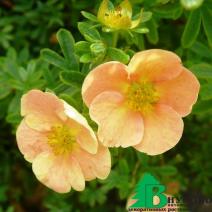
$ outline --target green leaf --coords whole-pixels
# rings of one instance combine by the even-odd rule
[[[65,84],[70,86],[70,85],[74,86],[81,87],[85,77],[86,76],[81,73],[82,72],[70,71],[63,71],[61,72],[60,73],[60,80]]]
[[[212,84],[210,83],[206,83],[208,84],[205,84],[201,86],[200,95],[202,100],[207,100],[212,99]]]
[[[21,93],[18,93],[12,98],[8,107],[8,113],[11,113],[20,114],[20,107],[21,101],[20,103],[21,99],[21,94],[23,93],[19,92]]]
[[[27,62],[27,61],[29,58],[29,50],[26,46],[25,48],[23,48],[20,52],[18,56],[20,64],[21,63]]]
[[[129,176],[125,173],[126,174],[122,174],[118,172],[113,170],[113,172],[112,170],[109,176],[105,181],[106,185],[105,183],[105,188],[110,189],[114,188],[118,188],[120,190],[118,191],[125,189],[125,191],[128,190],[130,184],[128,183],[129,181]]]
[[[119,164],[119,172],[123,175],[127,175],[129,172],[129,166],[126,160],[122,159],[121,161],[120,159],[118,166]]]
[[[192,46],[196,39],[198,35],[200,30],[201,20],[201,14],[199,9],[192,11],[190,14],[185,27],[181,40],[182,45],[184,48],[188,48],[188,47]]]
[[[1,99],[0,103],[1,101],[0,112],[0,119],[4,119],[6,114],[7,114],[7,112],[8,106],[11,100],[11,96],[7,96],[6,98],[2,99]]]
[[[36,67],[36,62],[32,60],[30,61],[29,62],[27,66],[27,73],[28,75],[32,75],[35,71]]]
[[[0,100],[4,98],[10,94],[11,90],[11,88],[6,85],[2,84],[0,86]]]
[[[81,14],[86,18],[89,20],[93,21],[94,22],[99,22],[96,16],[88,12],[82,11],[81,10]]]
[[[119,61],[125,64],[127,64],[130,58],[129,55],[126,54],[123,50],[115,48],[109,47],[107,52],[111,59],[116,60],[114,61]]]
[[[52,71],[48,68],[43,68],[42,71],[43,78],[44,78],[47,84],[46,85],[47,88],[54,88],[56,85],[56,78],[58,75],[56,74],[52,75]]]
[[[148,12],[144,12],[142,13],[141,22],[142,23],[149,21],[152,17],[152,12],[146,11]]]
[[[105,47],[105,46],[103,42],[98,42],[91,44],[90,47],[91,52],[95,54],[96,55],[100,54],[104,54],[106,50]]]
[[[10,47],[7,52],[7,58],[9,58],[14,61],[16,61],[17,55],[17,54],[14,48]]]
[[[75,54],[74,53],[74,44],[75,42],[73,37],[69,31],[64,29],[60,29],[57,33],[57,38],[59,42],[61,48],[67,64],[68,68],[72,70],[79,70],[79,65]]]
[[[75,44],[75,49],[76,53],[81,54],[82,53],[89,52],[90,46],[91,45],[90,42],[84,41],[80,41],[76,43]]]
[[[80,58],[80,62],[83,63],[90,63],[92,60],[92,55],[89,53],[85,54],[83,54]]]
[[[27,79],[28,74],[26,70],[27,69],[22,68],[24,67],[19,67],[18,69],[19,75],[21,79],[21,81],[26,81]]]
[[[207,58],[212,59],[212,52],[207,46],[200,42],[197,42],[197,41],[192,45],[191,50],[197,54],[197,55]]]
[[[7,194],[6,194],[8,190],[8,186],[4,185],[1,185],[0,188],[0,202],[5,202],[7,199]]]
[[[21,119],[21,118],[20,114],[12,113],[13,112],[9,113],[6,117],[6,120],[7,122],[12,124],[16,124],[20,123]]]
[[[139,50],[144,50],[145,49],[144,36],[140,35],[141,34],[136,34],[135,37],[135,39],[133,39],[134,43],[135,43]]]
[[[90,27],[93,27],[89,24],[83,22],[79,22],[78,24],[78,28],[80,32],[85,38],[88,41],[93,42],[100,41],[101,39],[99,32],[95,29]]]
[[[14,211],[14,206],[9,206],[6,211],[7,212],[14,212],[15,210]]]
[[[136,28],[131,30],[134,32],[144,34],[142,33],[147,33],[150,31],[148,30],[150,29],[146,28],[142,27],[144,28]]]
[[[63,57],[62,57],[54,51],[49,49],[45,49],[41,50],[41,55],[42,59],[43,59],[49,63],[58,67],[62,69],[66,69],[64,70],[68,69],[67,65]]]
[[[169,165],[165,165],[161,167],[159,167],[153,168],[163,175],[168,176],[174,175],[177,174],[177,170],[176,167]]]
[[[203,8],[201,11],[203,25],[208,41],[211,46],[212,46],[212,14],[209,9],[210,8],[204,7]]]
[[[180,0],[181,3],[184,8],[188,10],[194,10],[201,6],[203,2],[203,0]]]
[[[91,185],[91,182],[90,184],[82,193],[79,198],[80,202],[84,204],[88,204],[91,208],[96,208],[94,207],[98,205],[98,204],[102,205],[106,200],[107,199],[106,192],[108,191],[101,189],[97,189],[96,185],[95,187]],[[96,190],[95,191],[95,192],[92,191]]]
[[[202,79],[212,79],[212,65],[211,65],[204,63],[200,63],[202,64],[198,64],[194,65],[191,67],[190,68],[195,75],[199,78]]]
[[[204,101],[200,101],[195,105],[194,106],[193,113],[199,114],[202,113],[206,113],[212,111],[212,106],[211,108],[212,103],[212,99]]]
[[[157,7],[153,10],[156,15],[157,13],[157,16],[161,16],[159,17],[170,19],[174,19],[174,20],[178,18],[182,13],[182,8],[179,3],[180,2],[176,2],[176,3],[169,4],[160,6],[161,7]]]
[[[159,38],[158,34],[157,25],[154,19],[153,18],[148,22],[147,26],[149,30],[149,33],[147,33],[147,37],[150,43],[155,44],[158,42]]]

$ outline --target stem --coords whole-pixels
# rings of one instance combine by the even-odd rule
[[[118,30],[117,32],[116,30],[113,34],[112,47],[114,47],[114,49],[117,45],[119,34]]]
[[[140,165],[140,161],[137,161],[134,169],[132,175],[132,182],[131,183],[132,187],[134,187],[136,183],[135,179],[136,180],[135,178],[137,173],[137,171]]]

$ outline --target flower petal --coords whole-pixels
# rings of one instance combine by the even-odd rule
[[[85,186],[85,182],[84,177],[78,163],[75,159],[71,158],[72,159],[65,157],[57,157],[54,155],[48,152],[43,152],[34,159],[32,166],[33,172],[34,172],[38,180],[42,182],[43,184],[57,192],[61,193],[65,193],[70,191],[72,186],[76,190],[80,191],[83,190]]]
[[[21,100],[21,114],[22,116],[26,116],[26,122],[27,124],[35,129],[40,130],[49,130],[52,124],[52,122],[60,122],[60,118],[64,119],[66,118],[63,112],[64,110],[63,104],[62,101],[53,94],[49,93],[45,93],[39,90],[32,90],[23,96]]]
[[[98,145],[97,140],[95,136],[94,134],[93,136],[93,132],[92,130],[92,135],[90,131],[85,128],[84,129],[82,128],[77,137],[77,141],[83,149],[92,154],[96,154]]]
[[[100,142],[102,142],[104,146],[111,147],[120,147],[118,146],[127,147],[132,146],[138,144],[141,140],[143,136],[143,122],[142,118],[139,113],[131,111],[130,111],[122,106],[112,110],[109,115],[102,120],[101,119],[101,113],[97,112],[100,110],[97,106],[103,104],[100,102],[105,100],[102,96],[101,98],[102,93],[100,95],[96,97],[92,103],[92,117],[96,117],[96,119],[100,118],[99,122],[98,135]],[[102,108],[103,111],[107,109],[103,108]],[[108,97],[107,101],[110,101]],[[96,106],[97,109],[95,109],[95,104]],[[106,102],[105,106],[107,106]]]
[[[100,22],[108,27],[115,29],[125,29],[130,27],[131,23],[132,11],[132,7],[129,1],[127,0],[122,1],[118,6],[111,10],[111,8],[109,8],[109,0],[103,0],[99,8],[97,17]]]
[[[92,129],[88,124],[87,120],[74,108],[68,104],[64,101],[63,100],[64,105],[65,111],[64,111],[67,116],[71,120],[68,122],[71,128],[71,125],[74,125],[73,128],[78,128],[77,142],[79,143],[82,148],[92,154],[95,154],[97,151],[98,144],[97,139]],[[74,121],[75,123],[72,122]]]
[[[45,134],[32,129],[27,126],[24,120],[23,120],[18,127],[16,134],[17,142],[19,148],[21,152],[24,156],[27,161],[32,162],[33,159],[39,154],[44,151],[48,150],[49,148],[47,144],[47,138]]]
[[[200,85],[196,77],[188,70],[184,68],[183,72],[177,77],[169,81],[158,83],[156,90],[157,89],[161,96],[159,103],[168,105],[170,106],[183,117],[187,115],[191,112],[193,104],[197,101]]]
[[[33,162],[32,167],[34,173],[37,179],[41,182],[46,186],[57,192],[61,193],[65,193],[70,191],[71,187],[70,183],[67,180],[63,171],[61,162],[61,160],[59,164],[54,155],[47,152],[44,152],[37,156]]]
[[[89,181],[95,179],[96,177],[100,179],[104,179],[107,178],[110,172],[111,168],[111,157],[108,148],[104,147],[103,146],[99,144],[97,153],[94,155],[90,154],[87,152],[81,149],[77,149],[76,153],[75,151],[76,156],[75,157],[76,159],[79,163],[86,181]]]
[[[133,29],[137,27],[141,22],[143,17],[143,8],[142,8],[139,15],[137,19],[131,21],[131,27],[129,28]]]
[[[76,190],[79,191],[83,191],[85,187],[85,178],[83,174],[82,170],[79,164],[76,159],[75,160],[72,156],[69,164],[70,170],[68,173],[68,177],[72,187]]]
[[[104,91],[120,91],[124,89],[128,79],[126,68],[127,68],[124,64],[117,62],[110,62],[100,65],[90,72],[85,79],[85,80],[82,87],[82,95],[84,102],[88,107],[96,96]]]
[[[131,60],[128,66],[128,71],[130,74],[131,78],[137,80],[137,79],[141,80],[158,81],[168,80],[176,77],[180,74],[182,70],[181,59],[175,54],[169,51],[158,49],[152,49],[150,50],[142,51],[138,53],[135,54]]]
[[[171,107],[164,105],[157,105],[155,109],[155,113],[150,114],[147,116],[143,117],[144,119],[144,124],[145,128],[144,132],[144,136],[142,140],[138,145],[134,146],[137,150],[148,154],[149,155],[154,155],[161,154],[167,151],[175,146],[181,138],[183,130],[183,123],[182,119],[178,113],[174,111]]]
[[[124,109],[115,109],[111,114],[99,127],[98,132],[98,137],[100,141],[101,142],[102,142],[104,146],[111,147],[120,147],[120,146],[124,148],[138,144],[141,140],[143,136],[143,121],[141,117],[138,113],[128,111],[128,112],[124,111]]]
[[[98,11],[97,17],[100,22],[104,23],[105,15],[108,11],[108,8],[109,0],[103,0],[101,3],[99,8]]]
[[[120,4],[117,9],[121,8],[121,12],[123,16],[128,16],[130,20],[132,16],[132,6],[129,1],[130,0],[123,0]]]
[[[89,111],[90,116],[92,120],[93,120],[98,124],[99,124],[109,116],[113,110],[120,106],[124,99],[124,98],[121,94],[117,92],[105,91],[97,96],[93,101],[90,106]]]

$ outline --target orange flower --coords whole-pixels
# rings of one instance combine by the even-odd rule
[[[195,76],[188,70],[182,66],[180,58],[176,54],[164,50],[154,49],[140,52],[134,55],[128,66],[118,62],[110,62],[100,65],[90,72],[83,83],[82,94],[84,101],[89,108],[91,118],[99,125],[98,132],[98,137],[104,146],[113,147],[127,147],[132,146],[142,152],[152,155],[160,154],[174,147],[181,138],[183,130],[183,123],[182,118],[190,113],[193,105],[197,100],[199,89],[199,83]]]
[[[100,145],[99,146],[94,133],[88,124],[85,118],[78,113],[75,109],[62,100],[58,98],[53,94],[36,90],[31,90],[21,98],[21,113],[24,118],[18,128],[16,133],[18,146],[20,150],[24,155],[25,159],[32,163],[32,168],[38,180],[50,188],[57,192],[64,193],[70,191],[71,187],[78,191],[84,190],[85,184],[85,180],[89,181],[96,178],[104,179],[109,175],[111,164],[110,154],[107,148]]]

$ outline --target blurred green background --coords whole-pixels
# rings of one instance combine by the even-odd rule
[[[140,25],[141,28],[149,29],[145,33],[121,32],[116,45],[111,51],[111,40],[114,36],[114,32],[104,32],[101,27],[83,17],[80,11],[86,11],[96,15],[101,1],[97,0],[0,0],[0,211],[37,211],[59,211],[63,212],[74,211],[125,211],[127,198],[132,194],[136,184],[144,172],[150,172],[167,186],[167,193],[174,195],[182,195],[190,211],[212,211],[211,205],[197,204],[192,204],[191,198],[212,198],[212,82],[212,0],[198,0],[131,0],[133,7],[133,14],[137,14],[143,7],[145,13]],[[88,112],[82,102],[80,94],[81,81],[71,76],[67,78],[64,71],[68,69],[68,64],[64,62],[56,34],[61,27],[70,31],[75,39],[75,52],[80,64],[80,70],[83,78],[87,72],[100,63],[110,60],[118,60],[126,64],[134,52],[152,48],[159,48],[174,51],[182,58],[183,64],[191,70],[198,78],[201,84],[201,89],[198,101],[193,110],[192,114],[184,119],[185,125],[183,137],[177,146],[164,154],[153,157],[137,152],[133,148],[123,149],[111,149],[112,159],[112,172],[105,181],[95,180],[86,184],[86,189],[82,192],[71,191],[67,194],[58,194],[48,189],[38,182],[32,172],[30,163],[26,162],[17,147],[15,136],[16,128],[20,121],[20,97],[29,90],[34,88],[51,90],[74,106],[88,118]],[[97,52],[96,46],[102,46],[101,52]],[[43,50],[40,57],[40,51],[44,48],[48,48],[53,50]],[[116,4],[121,1],[112,1]],[[94,124],[90,121],[91,125],[95,128]],[[79,22],[84,22],[80,26]]]

